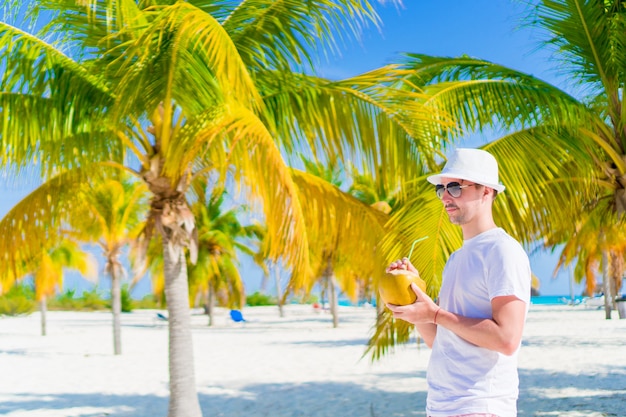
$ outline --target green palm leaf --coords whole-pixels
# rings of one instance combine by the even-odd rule
[[[268,72],[260,73],[257,77],[262,83],[264,100],[269,120],[276,124],[277,134],[287,151],[304,150],[331,162],[337,159],[359,159],[367,162],[365,168],[374,173],[381,162],[390,161],[390,166],[395,167],[408,177],[415,171],[407,172],[414,163],[391,163],[399,159],[410,160],[417,164],[420,159],[432,161],[434,151],[431,142],[439,132],[451,128],[451,122],[441,113],[437,113],[422,104],[427,98],[424,94],[403,87],[399,80],[399,73],[395,67],[386,67],[337,82],[300,74]]]
[[[191,114],[236,97],[243,103],[256,107],[260,101],[256,88],[233,43],[219,23],[211,16],[185,2],[180,2],[157,11],[149,26],[144,29],[141,36],[120,45],[124,50],[123,58],[110,62],[107,68],[114,78],[119,78],[117,90],[118,97],[124,97],[116,106],[119,115],[130,114],[133,108],[149,109],[156,108],[158,103],[174,100]],[[161,77],[154,77],[154,73],[165,74]],[[136,30],[131,26],[130,31]],[[107,60],[106,54],[102,59]]]
[[[326,261],[321,254],[327,253],[332,255],[334,264],[339,265],[341,260],[346,260],[351,264],[343,269],[352,279],[354,276],[367,277],[380,273],[384,268],[375,255],[377,246],[385,231],[384,227],[388,217],[385,213],[379,211],[349,195],[320,177],[295,169],[291,171],[298,189],[306,224],[315,224],[316,228],[308,228],[309,248],[321,264]],[[291,286],[295,288],[302,286],[310,289],[319,276],[312,276],[307,279],[297,277]]]
[[[337,1],[319,0],[304,2],[293,0],[253,0],[245,2],[245,7],[241,7],[240,2],[220,2],[231,5],[222,22],[223,26],[237,45],[239,52],[248,67],[262,69],[266,67],[278,69],[291,69],[293,64],[313,66],[310,51],[316,47],[336,52],[339,42],[344,42],[346,38],[359,35],[362,29],[368,22],[378,24],[378,17],[368,1]]]
[[[33,161],[38,162],[45,176],[57,171],[58,161],[74,162],[76,166],[86,159],[101,159],[103,154],[110,158],[120,157],[111,146],[96,142],[89,148],[80,146],[104,116],[102,109],[112,104],[112,97],[102,79],[92,74],[53,46],[10,25],[0,22],[0,64],[4,69],[0,87],[0,115],[3,121],[0,130],[0,150],[5,164],[17,164],[16,168]],[[48,141],[39,141],[43,134],[47,137]]]
[[[416,54],[407,54],[402,67],[411,73],[408,80],[421,88],[428,94],[427,105],[451,115],[465,133],[488,127],[509,128],[529,127],[541,123],[548,123],[558,126],[576,123],[584,123],[594,119],[578,101],[561,90],[533,76],[487,61],[463,56],[458,58],[432,57]]]

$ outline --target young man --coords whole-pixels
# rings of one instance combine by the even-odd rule
[[[482,416],[513,417],[517,415],[518,380],[517,357],[530,300],[531,274],[528,257],[521,245],[495,224],[492,215],[492,205],[497,193],[505,190],[498,180],[498,166],[494,157],[486,151],[475,149],[457,149],[447,162],[442,172],[426,178],[432,183],[452,223],[461,226],[464,241],[463,246],[452,254],[446,263],[437,304],[413,283],[412,288],[418,298],[413,304],[405,306],[388,305],[395,318],[404,320],[413,324],[432,351],[427,373],[428,386],[427,415],[431,417]],[[405,258],[390,264],[387,270],[406,269],[418,273],[414,266]]]

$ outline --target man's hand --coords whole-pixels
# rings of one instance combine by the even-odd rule
[[[393,262],[387,267],[386,272],[388,273],[394,270],[406,270],[411,272],[419,276],[419,272],[417,270],[411,263],[407,257],[405,257],[400,260]]]
[[[409,305],[403,306],[388,304],[386,305],[392,313],[394,318],[406,321],[415,325],[416,328],[428,347],[432,347],[437,331],[437,326],[433,324],[437,313],[440,307],[425,293],[413,282],[410,286],[417,297],[415,302]]]
[[[417,297],[416,301],[410,305],[402,306],[387,304],[387,306],[393,314],[394,318],[406,321],[415,325],[420,324],[432,324],[434,321],[435,314],[440,307],[424,292],[414,283],[411,283],[411,289],[413,290]]]

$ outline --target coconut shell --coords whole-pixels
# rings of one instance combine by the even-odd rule
[[[384,302],[387,303],[397,305],[405,305],[412,304],[417,298],[410,286],[412,282],[415,282],[422,291],[426,292],[426,283],[419,276],[412,272],[405,270],[393,270],[382,277],[379,282],[379,292]]]

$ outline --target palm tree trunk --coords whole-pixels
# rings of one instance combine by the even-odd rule
[[[206,295],[206,309],[208,317],[208,326],[213,326],[214,322],[215,299],[215,293],[213,288],[211,284],[209,283]]]
[[[334,281],[333,275],[332,274],[328,277],[330,293],[329,295],[330,301],[330,307],[333,320],[333,328],[337,328],[339,324],[338,311],[338,300],[336,288]]]
[[[168,417],[202,417],[195,381],[194,363],[188,288],[186,260],[182,245],[172,243],[173,247],[171,252],[166,238],[164,239],[163,250],[165,285],[165,290],[169,320],[169,362],[170,384],[170,398],[168,412]]]
[[[41,318],[41,334],[42,336],[46,336],[47,332],[47,300],[45,295],[44,294],[39,302],[39,303]]]
[[[605,319],[611,319],[612,303],[611,288],[609,274],[609,268],[608,255],[606,249],[603,249],[602,255],[603,279],[604,302],[605,312]]]
[[[264,273],[260,284],[260,292],[264,293],[265,291],[266,293],[266,289],[269,278],[269,273],[267,274]],[[271,267],[271,262],[269,267],[270,269]]]
[[[113,321],[113,333],[114,355],[121,355],[122,352],[121,347],[121,294],[120,279],[117,274],[115,264],[111,263],[111,297]]]
[[[274,265],[275,279],[276,290],[277,296],[277,300],[279,312],[279,315],[281,318],[284,317],[283,300],[280,282],[280,272],[278,266]]]
[[[331,257],[328,257],[327,266],[324,272],[325,279],[327,283],[329,293],[329,297],[330,309],[333,320],[333,328],[337,328],[339,324],[338,313],[338,302],[336,289],[333,274],[332,262]]]

